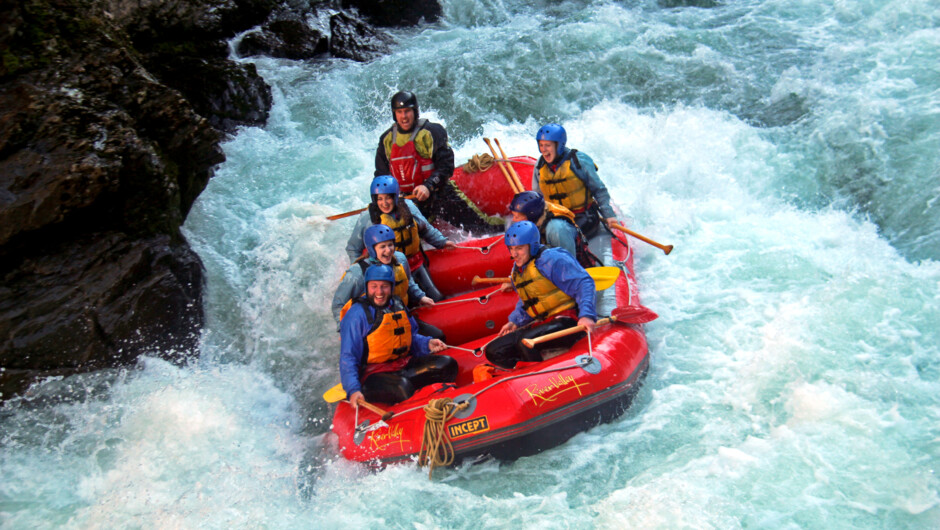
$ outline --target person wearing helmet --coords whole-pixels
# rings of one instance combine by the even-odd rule
[[[351,262],[356,261],[368,248],[362,237],[368,228],[380,223],[389,227],[394,231],[396,248],[405,255],[411,273],[424,292],[434,301],[439,301],[444,298],[433,283],[424,264],[425,258],[422,248],[422,240],[437,248],[455,248],[456,244],[449,240],[426,219],[412,201],[400,197],[400,187],[396,178],[389,175],[382,175],[374,178],[370,186],[371,201],[366,211],[361,214],[347,242],[346,250]]]
[[[400,91],[392,96],[391,105],[394,123],[381,135],[375,157],[375,176],[391,175],[398,179],[402,193],[414,195],[418,207],[426,217],[432,219],[439,217],[452,225],[474,231],[489,232],[502,230],[503,220],[498,217],[486,215],[461,192],[451,180],[454,170],[454,154],[448,143],[447,133],[443,126],[419,117],[420,113],[417,98],[412,92]]]
[[[527,190],[514,195],[509,207],[513,223],[526,220],[535,224],[539,229],[542,243],[550,247],[561,248],[567,251],[578,260],[581,265],[586,267],[600,265],[600,260],[590,252],[587,242],[576,223],[574,214],[565,207],[545,201],[541,193]]]
[[[564,126],[554,123],[550,123],[541,127],[537,132],[536,136],[540,157],[533,172],[532,189],[541,191],[547,201],[563,206],[574,213],[576,222],[583,233],[589,237],[594,234],[602,216],[606,225],[616,221],[616,216],[610,204],[610,196],[606,187],[597,175],[597,166],[589,156],[566,146],[567,136]]]
[[[447,348],[443,341],[419,334],[416,323],[401,300],[392,293],[396,275],[390,266],[383,264],[369,266],[364,275],[366,290],[354,303],[341,321],[340,366],[341,382],[349,400],[355,407],[363,397],[366,401],[393,404],[409,398],[419,388],[434,383],[455,381],[458,369],[457,363],[452,357],[432,354]]]
[[[434,302],[413,279],[404,254],[395,249],[395,233],[391,228],[383,224],[376,224],[366,228],[363,237],[368,254],[357,259],[344,273],[332,299],[331,309],[339,331],[341,321],[354,302],[366,292],[365,272],[372,265],[381,264],[390,265],[394,273],[393,293],[402,300],[406,307],[433,306]],[[418,320],[419,333],[443,340],[445,335],[439,328]]]
[[[589,331],[593,331],[596,318],[594,281],[584,268],[566,251],[541,245],[539,229],[531,221],[521,221],[511,225],[505,234],[505,243],[513,260],[511,283],[520,298],[507,323],[499,331],[500,337],[535,321],[543,321],[563,314],[578,317],[577,323],[585,326]]]

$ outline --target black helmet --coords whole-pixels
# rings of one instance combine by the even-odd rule
[[[395,110],[403,108],[410,108],[414,110],[416,120],[417,120],[419,112],[418,102],[416,97],[412,92],[404,91],[399,91],[391,97],[391,106],[393,117]]]

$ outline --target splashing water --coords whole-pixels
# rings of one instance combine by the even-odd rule
[[[935,2],[617,2],[583,0],[549,3],[447,0],[442,24],[399,32],[395,54],[369,64],[254,60],[274,90],[275,104],[267,128],[245,128],[224,146],[227,158],[187,219],[186,235],[206,264],[208,324],[197,361],[183,368],[146,358],[137,367],[46,381],[2,408],[0,519],[3,527],[327,527],[343,525],[433,528],[522,527],[940,527],[937,466],[940,449],[940,265],[938,72],[940,8]],[[650,247],[638,247],[638,275],[644,302],[662,316],[646,326],[651,352],[651,371],[632,408],[617,421],[584,432],[558,448],[511,463],[490,463],[437,473],[434,483],[411,464],[371,473],[336,457],[325,438],[331,412],[318,396],[337,381],[338,337],[327,306],[347,262],[343,249],[353,221],[326,222],[324,216],[364,205],[378,136],[390,123],[387,98],[401,87],[417,92],[424,116],[446,124],[459,163],[485,149],[482,137],[498,137],[508,154],[536,155],[533,134],[541,123],[559,120],[569,131],[569,145],[591,155],[622,213],[639,232],[677,247],[669,257]]]

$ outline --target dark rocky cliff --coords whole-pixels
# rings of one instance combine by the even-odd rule
[[[296,58],[339,56],[364,61],[386,52],[392,39],[360,18],[354,2],[344,2],[351,12],[340,12],[338,2],[276,4],[270,0],[199,0],[168,2],[161,0],[0,0],[0,391],[3,399],[21,391],[36,378],[131,363],[143,352],[183,360],[196,348],[203,319],[203,267],[179,231],[186,215],[224,157],[218,142],[241,125],[264,125],[271,102],[270,90],[251,65],[230,60],[227,40],[257,25],[268,42],[303,51]],[[329,27],[314,31],[314,24],[296,24],[327,8]],[[426,21],[440,16],[440,5],[427,1]],[[251,53],[277,54],[262,46]]]

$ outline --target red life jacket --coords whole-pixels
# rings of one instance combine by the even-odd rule
[[[421,130],[426,120],[420,119],[416,124],[407,142],[402,146],[397,146],[398,125],[393,126],[390,135],[390,145],[386,145],[391,173],[399,182],[402,193],[407,193],[413,191],[415,187],[424,183],[426,179],[432,175],[435,167],[433,161],[429,158],[423,158],[417,152],[414,142],[415,138]]]

